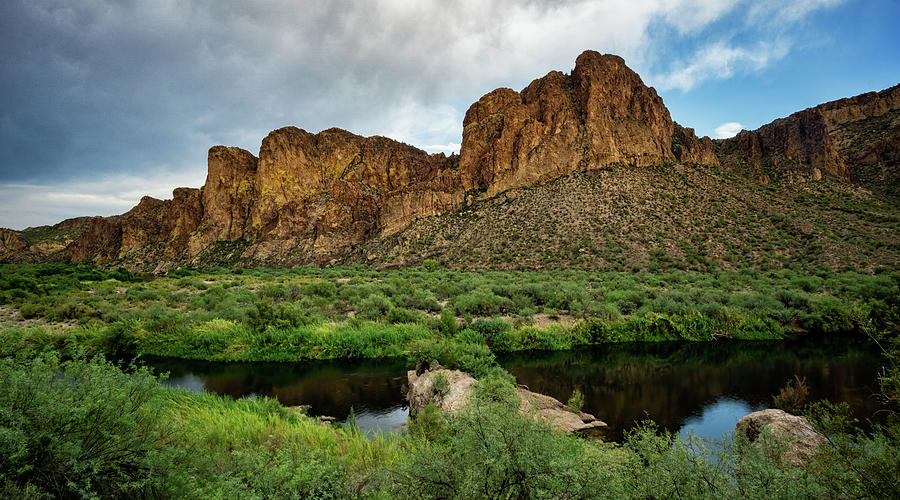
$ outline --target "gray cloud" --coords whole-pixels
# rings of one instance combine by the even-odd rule
[[[461,120],[469,104],[498,85],[519,88],[551,69],[570,70],[577,55],[587,47],[623,55],[634,69],[669,87],[686,89],[704,79],[724,76],[709,60],[708,38],[724,36],[714,30],[716,21],[754,7],[751,1],[628,0],[486,1],[479,0],[406,2],[401,0],[304,2],[216,0],[6,0],[0,7],[0,87],[4,99],[0,116],[0,190],[7,199],[0,206],[0,226],[22,227],[77,215],[118,213],[136,202],[133,186],[118,183],[138,181],[154,186],[200,185],[205,174],[205,151],[213,144],[237,145],[255,153],[268,130],[292,124],[314,132],[335,125],[364,135],[379,134],[435,150],[449,150],[461,142]],[[19,208],[48,192],[61,193],[52,209],[27,213]],[[751,36],[744,46],[734,46],[725,38],[716,41],[726,54],[743,54],[760,43]],[[673,58],[665,50],[672,38],[684,41],[687,50]],[[805,2],[797,18],[829,2]]]

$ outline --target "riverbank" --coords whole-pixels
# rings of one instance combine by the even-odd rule
[[[691,431],[700,436],[718,440],[744,414],[773,405],[773,396],[797,375],[806,381],[809,401],[846,402],[863,426],[868,418],[886,416],[875,396],[883,358],[871,342],[855,338],[794,336],[778,341],[660,342],[615,343],[563,351],[532,351],[497,355],[498,364],[531,390],[566,402],[576,390],[583,395],[582,410],[602,418],[609,426],[602,434],[604,439],[622,443],[625,433],[647,417],[672,433]],[[147,358],[140,361],[160,373],[169,373],[166,384],[235,397],[273,396],[286,406],[307,405],[311,416],[327,415],[346,422],[352,414],[358,426],[368,432],[404,430],[409,408],[403,392],[409,366],[405,359],[307,361],[299,363],[246,363],[195,361],[172,358]]]
[[[664,273],[508,272],[463,273],[422,269],[379,271],[356,268],[210,271],[180,270],[167,277],[134,276],[126,271],[104,271],[89,267],[60,265],[4,266],[0,281],[0,356],[33,355],[44,351],[101,353],[118,358],[147,355],[216,361],[299,361],[311,359],[345,359],[417,356],[438,351],[464,357],[473,353],[501,353],[534,350],[564,350],[610,342],[737,339],[744,340],[777,339],[800,331],[826,335],[853,333],[864,336],[896,322],[896,297],[900,295],[900,273],[863,274],[854,272],[801,275],[788,270],[766,273],[750,270],[707,273],[675,272]]]
[[[621,446],[556,432],[543,422],[518,417],[506,394],[515,388],[499,379],[484,379],[477,384],[474,403],[455,416],[426,409],[410,421],[408,435],[366,435],[351,425],[326,425],[265,398],[231,398],[164,387],[144,369],[126,373],[103,361],[76,360],[60,364],[53,356],[28,360],[0,359],[0,425],[11,431],[0,434],[0,445],[17,453],[0,453],[0,490],[7,496],[138,496],[196,498],[458,498],[477,491],[495,497],[530,495],[579,498],[760,497],[882,497],[890,493],[897,471],[898,436],[889,430],[867,435],[827,429],[835,410],[815,410],[810,416],[835,442],[804,464],[780,464],[778,440],[751,443],[739,438],[714,448],[702,440],[669,434],[648,421],[629,433]]]

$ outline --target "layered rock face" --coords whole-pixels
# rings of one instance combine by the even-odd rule
[[[98,264],[102,264],[129,256],[129,267],[156,270],[160,263],[166,263],[183,254],[200,225],[204,212],[199,189],[178,188],[173,191],[173,199],[164,201],[147,196],[143,197],[139,204],[123,215],[110,218],[94,217],[86,225],[79,238],[67,247],[64,253],[73,262],[88,260]],[[165,265],[160,270],[170,267]]]
[[[712,142],[697,139],[692,129],[678,128],[678,149],[672,149],[676,127],[667,109],[653,88],[645,86],[640,77],[626,66],[623,59],[617,56],[586,51],[577,58],[575,70],[569,75],[554,71],[534,81],[520,93],[509,89],[498,89],[484,96],[469,108],[465,116],[460,162],[463,185],[468,189],[482,189],[487,197],[512,188],[537,184],[579,170],[590,170],[613,164],[624,164],[640,166],[657,165],[676,160],[718,164]]]
[[[258,167],[254,181],[255,199],[249,213],[249,239],[256,242],[248,251],[247,256],[264,259],[292,252],[326,258],[363,242],[370,237],[396,231],[415,218],[438,213],[458,207],[464,197],[457,175],[449,175],[455,160],[442,154],[430,155],[414,147],[382,137],[361,137],[340,129],[330,129],[314,135],[293,126],[273,131],[263,140]]]
[[[880,92],[872,92],[819,105],[777,120],[754,131],[743,131],[731,139],[716,141],[719,157],[726,166],[765,181],[771,178],[799,178],[816,180],[825,174],[847,181],[860,182],[876,188],[897,189],[900,173],[900,84]]]
[[[28,242],[16,232],[8,229],[4,229],[0,228],[0,259],[9,259],[13,257],[24,250],[28,247]]]
[[[335,128],[313,134],[291,126],[273,131],[263,140],[258,157],[242,149],[217,146],[209,150],[207,183],[200,189],[176,188],[171,201],[146,198],[123,216],[88,219],[81,234],[58,255],[68,259],[163,272],[176,265],[224,263],[242,259],[258,264],[279,265],[332,262],[355,254],[363,242],[396,234],[416,219],[458,209],[475,199],[490,197],[511,189],[537,185],[577,171],[595,171],[614,164],[645,166],[678,162],[728,166],[762,178],[801,170],[815,178],[823,173],[847,180],[897,185],[900,144],[899,87],[819,106],[717,144],[673,122],[661,98],[616,56],[587,51],[580,55],[571,74],[553,71],[518,92],[503,87],[485,95],[466,111],[460,156],[435,155],[384,137],[363,137]]]
[[[248,245],[241,257],[273,263],[321,262],[346,253],[370,237],[401,229],[411,220],[458,207],[464,198],[458,175],[454,175],[456,158],[429,154],[411,146],[381,137],[362,137],[336,128],[314,134],[290,126],[272,132],[263,140],[259,158],[242,149],[217,146],[209,149],[207,182],[201,189],[178,188],[170,201],[146,197],[130,211],[116,218],[91,218],[80,238],[66,249],[66,256],[73,261],[91,260],[98,264],[119,261],[131,267],[163,272],[173,265],[187,262],[217,242],[245,241]]]

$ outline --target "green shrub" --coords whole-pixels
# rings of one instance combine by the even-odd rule
[[[458,313],[469,314],[481,316],[488,316],[498,314],[507,311],[512,305],[512,301],[508,298],[499,296],[489,290],[482,289],[478,289],[456,297],[453,301],[454,307]]]
[[[449,382],[444,374],[440,372],[432,375],[431,379],[434,392],[440,399],[449,392],[450,386]]]
[[[543,420],[516,417],[516,407],[501,395],[476,397],[476,402],[440,424],[448,429],[429,435],[429,444],[411,447],[408,459],[399,463],[395,471],[396,489],[411,498],[568,498],[619,497],[624,494],[621,480],[617,477],[618,467],[610,460],[590,455],[586,444],[573,436],[554,432]],[[508,383],[502,387],[514,391],[512,385]]]
[[[376,293],[364,298],[360,303],[357,309],[357,314],[360,318],[367,319],[383,319],[394,306],[390,299],[381,294]]]
[[[441,310],[439,326],[439,331],[444,335],[448,337],[456,335],[458,332],[458,326],[456,314],[452,309],[446,308]]]
[[[584,395],[580,390],[576,388],[573,391],[570,397],[567,402],[567,405],[572,412],[578,413],[582,410],[584,402]]]
[[[334,299],[337,295],[337,288],[334,282],[328,281],[316,281],[306,285],[304,288],[304,292],[308,295],[316,296],[328,299]]]
[[[77,360],[61,363],[54,357],[38,358],[24,362],[0,360],[0,427],[0,479],[23,485],[33,485],[56,497],[117,497],[152,493],[164,469],[177,466],[163,446],[168,438],[158,425],[163,403],[160,384],[144,369],[128,375],[98,358],[92,361]]]
[[[398,307],[396,308],[390,309],[385,318],[388,322],[393,324],[404,323],[415,323],[419,318],[421,313]]]
[[[281,329],[312,324],[316,321],[307,315],[301,308],[293,304],[285,302],[275,303],[265,300],[257,300],[247,312],[247,325],[258,331],[264,330],[270,327]]]
[[[412,366],[437,360],[443,366],[450,369],[458,369],[478,378],[494,375],[506,378],[510,377],[497,363],[494,353],[486,346],[482,344],[461,344],[442,339],[417,339],[409,344],[408,361]]]
[[[485,344],[485,338],[483,334],[469,328],[466,328],[459,332],[457,336],[458,341],[465,344]]]

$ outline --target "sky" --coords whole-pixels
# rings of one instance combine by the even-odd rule
[[[336,126],[363,135],[384,135],[433,152],[458,152],[465,112],[480,96],[500,86],[520,90],[553,69],[570,73],[577,55],[587,49],[617,54],[662,96],[674,120],[704,136],[727,137],[819,103],[900,84],[900,0],[403,0],[331,1],[218,0],[3,0],[0,4],[0,226],[20,229],[84,215],[110,215],[125,212],[145,195],[166,199],[177,186],[199,187],[205,182],[207,149],[215,144],[238,146],[257,154],[261,141],[270,131],[290,124],[314,132]]]

